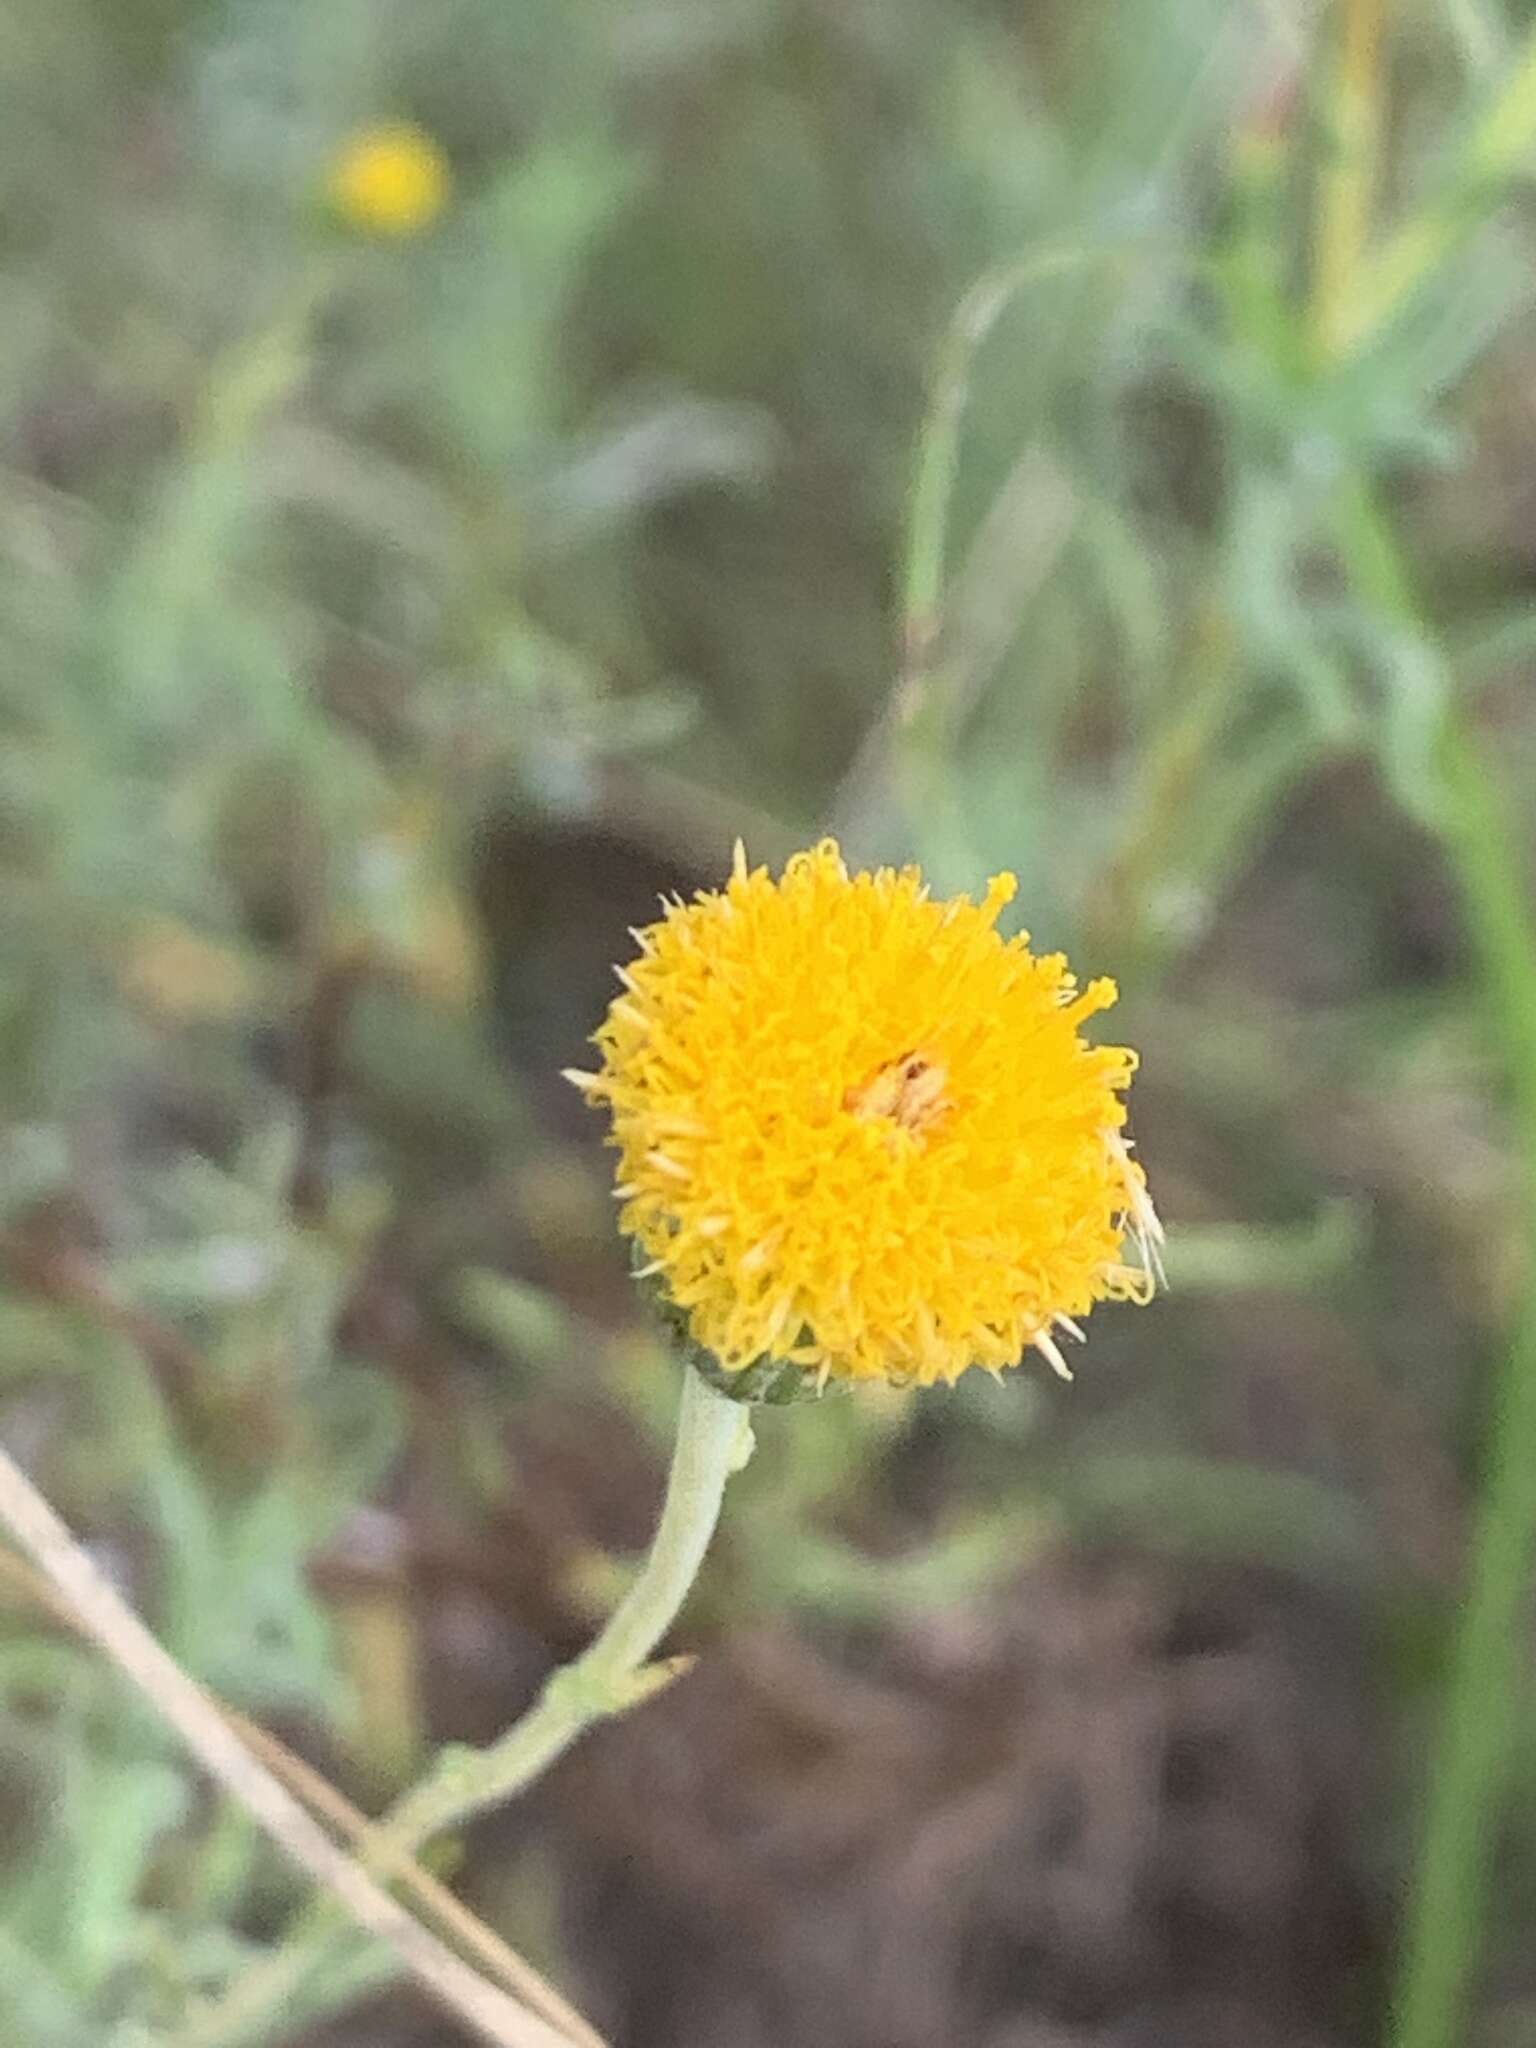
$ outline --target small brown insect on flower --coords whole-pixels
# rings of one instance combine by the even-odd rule
[[[865,1118],[885,1117],[915,1134],[930,1127],[950,1106],[943,1093],[948,1078],[944,1066],[911,1049],[880,1068],[867,1083],[847,1089],[843,1106],[854,1114]]]

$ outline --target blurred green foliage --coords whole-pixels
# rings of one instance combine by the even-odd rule
[[[851,1401],[775,1423],[741,1498],[731,1601],[857,1624],[946,1604],[1010,1570],[1063,1527],[1262,1560],[1364,1597],[1383,1627],[1443,1613],[1446,1589],[1394,1560],[1394,1494],[1425,1467],[1351,1462],[1373,1419],[1411,1409],[1431,1469],[1462,1451],[1467,1371],[1515,1284],[1506,1157],[1431,848],[1441,803],[1432,757],[1448,662],[1340,570],[1330,508],[1349,477],[1383,480],[1400,501],[1462,690],[1484,693],[1512,779],[1530,781],[1529,221],[1493,204],[1518,172],[1484,117],[1531,31],[1519,5],[1398,9],[1382,184],[1411,286],[1344,350],[1320,347],[1308,299],[1315,197],[1338,163],[1319,24],[1286,1],[1146,0],[1139,8],[787,0],[457,0],[428,10],[388,0],[0,0],[0,1249],[0,1427],[194,1673],[359,1778],[420,1748],[426,1707],[407,1696],[381,1735],[333,1563],[415,1469],[465,1523],[506,1496],[523,1404],[568,1385],[662,1441],[672,1400],[664,1360],[628,1310],[599,1173],[544,1078],[577,1052],[589,975],[653,891],[717,873],[738,830],[769,859],[832,822],[860,858],[919,856],[946,890],[1011,866],[1037,935],[1121,976],[1148,1067],[1143,1145],[1175,1218],[1174,1305],[1100,1340],[1071,1434],[1027,1386],[961,1388],[942,1419]],[[87,1655],[6,1587],[0,1647],[0,2022],[38,2048],[169,2039],[281,1922],[289,1882]],[[1348,1337],[1322,1470],[1266,1471],[1264,1443],[1217,1444],[1207,1427],[1231,1298],[1328,1302]],[[404,117],[437,136],[454,170],[450,205],[418,238],[376,243],[326,213],[326,166],[357,128]],[[943,617],[903,619],[914,451],[935,368],[958,417],[953,496],[929,563]],[[941,1513],[882,1500],[894,1449],[920,1441],[944,1477]],[[964,356],[944,354],[957,305],[990,317]],[[621,1568],[594,1556],[589,1605]],[[860,1541],[877,1510],[897,1544]]]

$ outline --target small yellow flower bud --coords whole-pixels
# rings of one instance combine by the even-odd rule
[[[352,226],[365,232],[403,238],[429,227],[448,201],[451,179],[446,157],[432,136],[412,123],[397,123],[366,128],[353,134],[336,154],[327,179],[328,200],[336,213]]]

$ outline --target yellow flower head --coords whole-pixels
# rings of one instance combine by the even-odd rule
[[[447,160],[433,137],[412,123],[399,123],[366,128],[354,134],[343,146],[330,167],[327,186],[331,207],[351,225],[368,232],[404,237],[428,227],[446,204],[451,183]]]
[[[619,1154],[620,1219],[691,1338],[731,1376],[780,1360],[814,1378],[952,1381],[969,1366],[1012,1367],[1032,1345],[1065,1374],[1057,1339],[1099,1300],[1150,1298],[1160,1235],[1140,1168],[1127,1156],[1122,1096],[1137,1063],[1131,1050],[1088,1045],[1079,1027],[1117,993],[1106,979],[1079,990],[1062,956],[1032,954],[1025,935],[1004,940],[994,922],[1016,889],[1012,875],[996,876],[982,901],[931,899],[916,868],[850,874],[832,840],[791,858],[780,880],[748,867],[740,846],[727,887],[667,906],[662,920],[635,934],[641,957],[618,972],[624,987],[596,1035],[601,1071],[570,1077],[609,1109]]]

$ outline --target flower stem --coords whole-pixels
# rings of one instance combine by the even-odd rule
[[[698,1573],[718,1519],[726,1481],[751,1452],[749,1409],[715,1391],[691,1368],[686,1371],[673,1456],[661,1518],[640,1573],[596,1639],[582,1655],[553,1674],[532,1709],[484,1751],[450,1751],[426,1780],[403,1798],[382,1823],[381,1832],[393,1850],[408,1850],[445,1828],[515,1795],[559,1757],[592,1721],[639,1704],[671,1679],[677,1667],[646,1663],[676,1617]]]
[[[365,1868],[385,1877],[432,1836],[516,1795],[561,1755],[592,1722],[640,1703],[677,1675],[679,1664],[648,1662],[679,1612],[698,1573],[718,1520],[726,1482],[746,1461],[753,1445],[749,1409],[710,1388],[691,1367],[685,1371],[676,1435],[661,1518],[638,1576],[594,1641],[574,1662],[554,1672],[532,1708],[484,1751],[449,1748],[423,1782],[405,1794],[377,1824],[359,1850]],[[261,2037],[270,2023],[292,2011],[300,1989],[347,1933],[329,1916],[314,1909],[300,1918],[287,1940],[251,1968],[218,2003],[175,2038],[173,2048],[229,2048]]]

